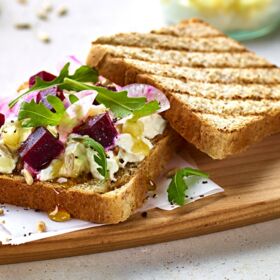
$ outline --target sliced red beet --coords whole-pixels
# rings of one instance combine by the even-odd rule
[[[40,77],[43,81],[53,81],[56,77],[56,76],[52,74],[45,71],[41,71],[34,75],[29,78],[29,88],[30,88],[35,84],[36,78],[36,77]]]
[[[0,127],[2,127],[2,126],[5,122],[5,115],[1,113],[0,114]]]
[[[29,165],[32,168],[36,170],[40,170],[48,166],[51,162],[54,159],[60,155],[64,148],[63,144],[56,138],[46,129],[43,127],[39,127],[32,133],[22,145],[19,151],[19,154],[23,161]]]
[[[114,141],[117,135],[117,131],[108,113],[104,113],[98,115],[94,117],[88,118],[86,122],[78,127],[74,128],[73,132],[80,135],[87,135],[89,136],[101,144],[104,148],[108,148],[114,145]]]

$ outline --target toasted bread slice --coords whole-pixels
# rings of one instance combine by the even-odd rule
[[[171,126],[187,140],[214,159],[222,159],[246,149],[249,145],[262,139],[266,136],[280,131],[280,69],[247,49],[209,25],[199,20],[194,19],[185,21],[175,26],[168,27],[145,34],[139,33],[118,34],[113,36],[99,38],[92,43],[92,48],[88,56],[87,65],[97,68],[102,75],[116,83],[122,85],[133,83],[148,83],[160,89],[169,97],[171,104],[171,109],[164,114],[169,121]]]
[[[111,190],[107,192],[101,193],[96,182],[92,181],[84,180],[84,182],[70,181],[64,184],[59,184],[55,182],[35,182],[31,185],[27,184],[22,176],[16,176],[0,175],[0,203],[5,203],[47,211],[53,211],[57,206],[62,209],[67,211],[72,217],[99,223],[114,224],[126,220],[137,208],[141,207],[146,197],[148,188],[151,184],[163,170],[166,164],[170,159],[181,138],[172,129],[167,128],[163,135],[154,140],[154,146],[149,155],[143,161],[138,164],[131,164],[117,174],[117,181],[109,186]]]

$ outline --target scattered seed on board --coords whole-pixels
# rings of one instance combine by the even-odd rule
[[[44,3],[42,7],[42,11],[47,12],[45,13],[50,13],[53,9],[53,7],[51,3],[47,2],[48,3]]]
[[[28,4],[28,1],[26,0],[17,0],[18,3],[24,5]]]
[[[44,43],[50,43],[51,41],[49,34],[45,32],[38,32],[37,37],[38,39]]]
[[[0,215],[4,215],[4,211],[1,207],[0,210]]]
[[[39,221],[37,225],[37,232],[41,233],[46,231],[46,225],[43,221]]]
[[[48,20],[48,16],[47,12],[43,11],[45,10],[41,10],[39,11],[38,11],[36,15],[37,15],[38,18],[45,21]]]
[[[60,6],[62,7],[58,8],[57,12],[58,16],[65,16],[68,12],[68,10],[66,6]]]
[[[14,27],[19,30],[27,30],[32,28],[30,27],[32,27],[30,23],[24,22],[19,23],[21,22],[17,23],[15,23]]]

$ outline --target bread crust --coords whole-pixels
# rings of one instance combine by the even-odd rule
[[[71,214],[71,217],[86,220],[97,223],[111,224],[115,224],[125,220],[138,208],[142,206],[147,194],[148,187],[151,181],[155,180],[171,157],[173,152],[180,140],[180,137],[175,132],[168,128],[163,137],[157,142],[147,158],[141,162],[127,184],[117,189],[101,194],[88,190],[79,190],[76,188],[65,188],[62,184],[36,181],[31,185],[27,185],[22,176],[18,176],[0,175],[0,203],[5,203],[42,210],[48,212],[54,210],[57,206]]]

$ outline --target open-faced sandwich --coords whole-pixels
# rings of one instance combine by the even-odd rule
[[[79,66],[74,73],[69,73],[69,63],[67,63],[57,76],[44,71],[38,73],[30,78],[28,83],[22,86],[19,95],[13,100],[9,100],[1,103],[0,126],[0,202],[13,204],[48,211],[54,220],[67,220],[70,216],[100,223],[117,223],[127,219],[144,201],[149,187],[160,173],[171,156],[180,138],[170,129],[160,113],[169,108],[168,98],[154,87],[139,84],[123,88],[113,84],[98,76],[96,71],[87,66]]]
[[[73,73],[69,73],[69,64],[65,65],[58,76],[45,72],[40,72],[30,78],[27,86],[16,99],[2,104],[0,118],[0,202],[9,203],[52,212],[54,220],[62,220],[70,216],[101,223],[117,223],[126,219],[143,203],[148,189],[163,169],[181,139],[170,127],[199,149],[215,159],[222,159],[247,149],[250,145],[273,133],[280,131],[280,69],[202,21],[193,19],[148,33],[131,33],[102,37],[94,41],[87,62],[88,66],[81,66]],[[180,205],[184,204],[186,186],[182,178],[189,175],[189,170],[176,172],[168,189],[168,200]],[[116,84],[108,84],[107,80],[99,77],[95,69],[103,76]],[[204,176],[201,172],[191,171],[192,174]]]

